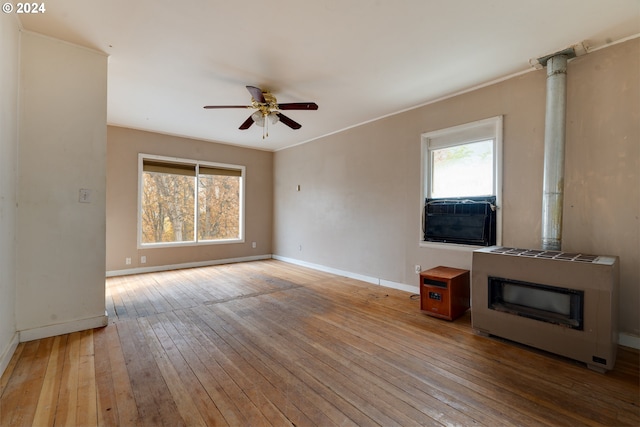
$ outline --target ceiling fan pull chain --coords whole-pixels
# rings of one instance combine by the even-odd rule
[[[268,121],[266,116],[264,116],[264,122],[263,135],[263,139],[265,139],[265,133],[267,138],[268,136]]]

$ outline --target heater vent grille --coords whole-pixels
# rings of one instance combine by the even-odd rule
[[[522,249],[505,247],[498,247],[491,250],[492,253],[497,253],[501,254],[518,256],[561,260],[583,262],[589,263],[596,262],[600,258],[596,255],[592,255],[579,253],[572,253],[559,251],[541,250]]]

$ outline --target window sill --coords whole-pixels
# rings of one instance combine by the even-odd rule
[[[166,248],[188,247],[212,245],[231,244],[245,243],[245,239],[228,239],[226,240],[205,241],[193,242],[174,242],[158,243],[142,244],[138,244],[138,249]]]
[[[453,250],[469,252],[486,247],[487,246],[472,245],[452,243],[433,242],[419,241],[419,248],[443,249],[448,250]]]

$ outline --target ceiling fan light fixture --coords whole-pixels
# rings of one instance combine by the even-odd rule
[[[257,126],[264,127],[265,123],[265,119],[263,113],[259,110],[257,111],[255,111],[251,116]]]
[[[277,123],[280,119],[277,111],[270,111],[266,109],[260,109],[252,114],[251,117],[256,125],[263,128],[263,140],[268,136],[268,131],[269,121],[272,125]]]
[[[277,112],[273,111],[265,114],[265,113],[259,110],[255,112],[251,116],[257,126],[264,127],[267,120],[272,124],[276,124],[279,120],[279,116],[278,116]]]

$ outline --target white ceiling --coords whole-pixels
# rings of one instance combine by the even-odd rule
[[[58,0],[46,1],[44,14],[19,15],[23,28],[108,53],[108,124],[271,150],[298,144],[531,69],[528,61],[584,41],[593,49],[640,33],[640,0],[242,0]],[[253,110],[206,110],[201,107],[214,104],[250,105],[250,96],[244,86],[252,85],[271,90],[280,102],[317,102],[318,111],[286,111],[287,116],[303,125],[298,131],[279,123],[269,128],[269,138],[262,140],[262,129],[255,125],[244,131],[237,129]]]

